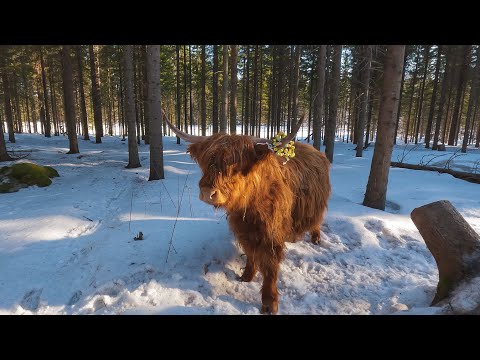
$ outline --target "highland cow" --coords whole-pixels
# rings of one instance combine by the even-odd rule
[[[225,209],[230,227],[246,256],[246,266],[239,280],[246,282],[252,281],[258,269],[263,276],[261,313],[277,314],[279,293],[276,285],[280,266],[285,254],[285,242],[293,242],[304,237],[305,232],[310,232],[312,243],[320,242],[320,228],[324,218],[331,189],[329,178],[329,162],[325,155],[311,146],[295,142],[295,156],[286,162],[271,149],[270,140],[242,135],[215,134],[211,136],[195,136],[186,134],[175,127],[164,115],[164,119],[177,136],[191,143],[187,150],[193,159],[197,161],[202,171],[202,177],[199,183],[200,193],[198,198],[208,204]],[[303,116],[291,132],[281,143],[286,144],[294,137],[302,122]]]

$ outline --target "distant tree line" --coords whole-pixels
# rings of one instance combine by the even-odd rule
[[[220,131],[260,134],[271,136],[280,130],[289,131],[293,122],[305,111],[308,120],[305,124],[310,140],[317,135],[328,142],[331,133],[343,141],[356,143],[359,137],[365,145],[374,137],[377,126],[385,46],[373,45],[335,46],[291,45],[162,45],[160,51],[162,103],[167,115],[188,133],[210,134]],[[435,150],[439,143],[454,145],[478,145],[480,124],[478,106],[478,46],[464,45],[407,45],[404,57],[400,107],[395,133],[402,142],[424,143]],[[15,133],[41,133],[48,137],[59,135],[67,130],[62,73],[62,46],[2,46],[0,53],[0,123],[10,142],[15,142]],[[88,133],[95,134],[98,143],[105,134],[125,136],[128,132],[125,117],[125,89],[122,60],[124,46],[110,45],[78,45],[67,47],[71,57],[73,88],[72,104],[75,108],[75,131],[88,139]],[[138,140],[148,142],[149,132],[146,71],[146,45],[133,45],[132,49],[135,120]],[[314,120],[319,121],[318,134],[315,134]],[[330,127],[334,113],[335,127]],[[362,147],[357,147],[357,153],[361,154]]]

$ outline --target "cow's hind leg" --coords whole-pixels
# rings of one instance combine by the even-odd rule
[[[321,226],[323,222],[325,215],[326,212],[324,211],[316,223],[310,230],[312,243],[317,244],[319,244],[321,239],[320,238],[320,232]]]

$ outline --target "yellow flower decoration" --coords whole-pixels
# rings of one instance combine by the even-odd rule
[[[295,148],[294,141],[291,141],[285,145],[285,147],[282,146],[281,140],[286,137],[286,134],[282,131],[281,131],[277,133],[277,134],[272,140],[273,150],[277,155],[285,158],[285,162],[283,164],[285,165],[291,158],[295,157],[295,151],[294,153]]]

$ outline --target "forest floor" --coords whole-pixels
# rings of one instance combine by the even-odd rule
[[[102,144],[79,140],[80,154],[68,155],[68,137],[46,138],[40,135],[17,134],[17,144],[6,144],[9,150],[32,151],[23,161],[55,167],[61,175],[47,188],[29,187],[16,193],[0,194],[0,314],[259,314],[260,303],[261,275],[257,275],[250,284],[237,281],[245,260],[229,229],[223,212],[215,210],[198,199],[199,168],[186,153],[185,144],[177,145],[174,137],[164,137],[165,180],[148,182],[149,168],[149,147],[143,144],[138,147],[143,168],[125,169],[128,159],[127,142],[117,137],[105,137]],[[362,206],[374,145],[366,149],[363,158],[355,158],[354,145],[336,142],[334,163],[331,169],[332,194],[328,206],[328,214],[322,229],[320,245],[313,245],[307,236],[305,241],[289,244],[286,259],[282,264],[278,283],[280,298],[279,314],[435,314],[440,308],[429,308],[438,280],[436,264],[409,215],[414,208],[441,199],[449,200],[480,234],[480,185],[460,180],[447,174],[394,168],[390,170],[387,212],[380,211]],[[415,164],[440,154],[419,146],[408,153],[413,146],[397,145],[391,161],[398,161],[406,154],[404,162]],[[469,153],[452,160],[450,168],[468,172],[480,159],[480,149],[469,149]],[[442,166],[458,148],[448,147],[446,155],[433,160],[430,165]],[[133,240],[141,230],[144,240]]]

